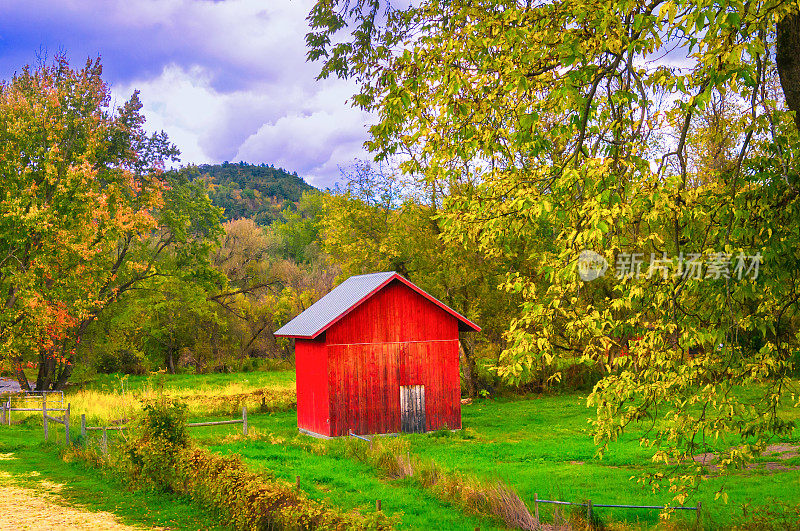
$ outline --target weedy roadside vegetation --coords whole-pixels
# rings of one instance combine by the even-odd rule
[[[185,404],[163,397],[156,401],[145,405],[130,435],[125,442],[107,456],[101,456],[95,451],[78,446],[66,449],[63,455],[67,461],[79,459],[90,465],[110,467],[128,479],[130,487],[141,491],[171,493],[186,496],[203,506],[212,507],[221,520],[236,529],[262,530],[273,529],[390,529],[396,524],[397,518],[379,512],[363,514],[343,511],[320,502],[309,499],[301,492],[270,474],[251,472],[237,456],[220,456],[193,446],[187,432],[187,408]]]
[[[491,482],[480,481],[473,477],[445,471],[433,461],[411,454],[409,441],[403,438],[385,437],[377,437],[369,444],[359,440],[346,440],[345,451],[348,456],[368,463],[393,479],[412,478],[423,488],[430,489],[439,497],[460,506],[463,510],[473,513],[497,518],[513,529],[536,530],[539,524],[516,492],[503,481]]]

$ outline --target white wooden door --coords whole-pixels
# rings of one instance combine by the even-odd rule
[[[425,404],[425,387],[422,385],[412,385],[408,386],[400,386],[401,424],[401,431],[405,433],[424,433],[426,429]]]

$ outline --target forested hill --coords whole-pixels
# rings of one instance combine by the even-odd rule
[[[303,192],[314,189],[294,172],[290,173],[283,169],[264,164],[255,165],[242,162],[232,163],[225,162],[217,165],[199,165],[200,178],[207,180],[210,186],[209,194],[214,205],[224,208],[224,214],[227,219],[249,218],[263,225],[270,224],[289,203],[297,203]]]

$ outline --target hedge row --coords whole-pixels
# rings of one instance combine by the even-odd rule
[[[163,399],[143,407],[143,414],[121,457],[129,480],[135,487],[174,492],[189,496],[201,505],[211,507],[219,512],[224,522],[233,528],[250,530],[299,529],[347,530],[354,529],[391,529],[399,519],[378,512],[363,514],[354,511],[348,513],[307,498],[302,492],[275,478],[249,471],[238,456],[219,456],[202,449],[192,448],[186,429],[186,406],[179,403],[169,403]]]
[[[364,515],[354,512],[346,513],[306,498],[300,491],[276,480],[269,480],[248,470],[238,456],[219,456],[202,449],[187,449],[179,453],[172,489],[188,495],[198,502],[216,507],[232,527],[239,529],[265,530],[270,529],[324,529],[329,530],[362,529],[391,529],[395,523],[393,519],[379,512]]]

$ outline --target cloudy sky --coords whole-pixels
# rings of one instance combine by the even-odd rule
[[[340,178],[339,167],[348,165],[356,158],[368,158],[362,147],[370,117],[347,102],[355,86],[338,80],[315,81],[319,65],[305,63],[306,16],[314,0],[0,0],[0,78],[7,79],[24,65],[34,63],[43,49],[49,56],[64,50],[74,65],[80,65],[89,57],[102,56],[105,77],[118,103],[127,99],[135,88],[140,91],[149,130],[164,130],[181,150],[183,163],[248,162],[273,164],[298,173],[312,185],[325,188]]]

